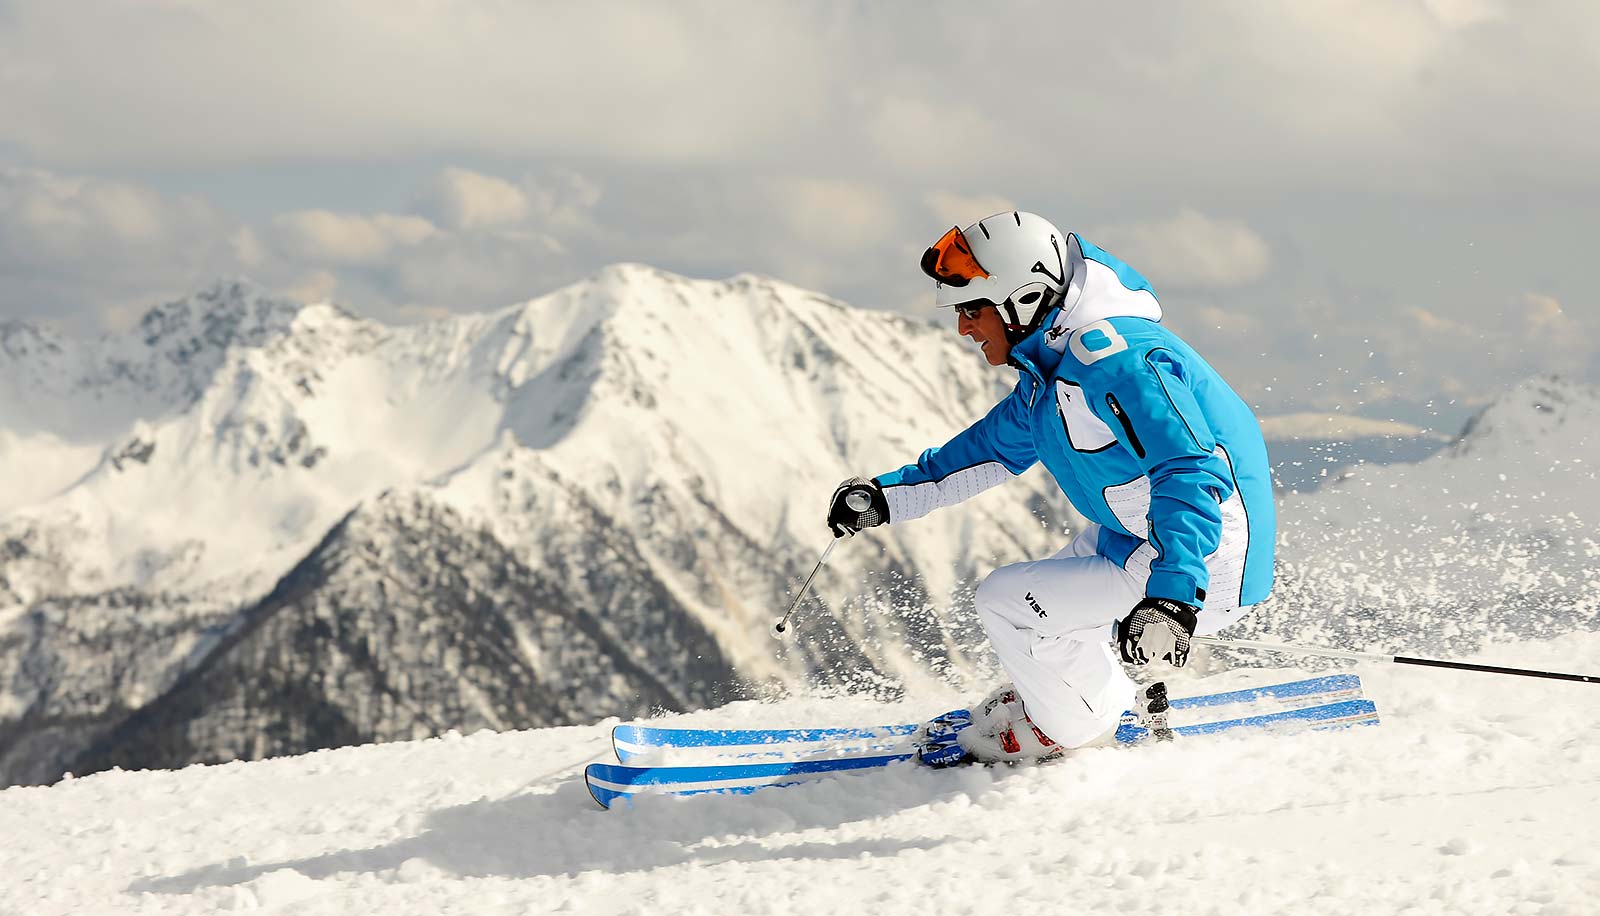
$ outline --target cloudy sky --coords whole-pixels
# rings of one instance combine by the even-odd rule
[[[1327,0],[1193,3],[538,3],[513,0],[139,0],[0,0],[0,319],[46,320],[77,334],[126,328],[148,305],[242,273],[271,288],[392,322],[511,304],[581,278],[608,262],[639,261],[700,278],[762,272],[866,306],[933,316],[918,253],[947,228],[1012,206],[1036,211],[1123,257],[1154,280],[1174,327],[1188,336],[1265,412],[1332,409],[1454,427],[1468,410],[1511,381],[1544,369],[1600,380],[1600,304],[1592,251],[1600,226],[1600,4],[1530,0]]]

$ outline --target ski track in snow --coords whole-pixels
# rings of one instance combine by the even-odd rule
[[[48,787],[0,790],[0,830],[7,839],[0,914],[273,912],[303,914],[993,913],[1001,912],[1245,914],[1456,913],[1588,914],[1600,883],[1600,747],[1593,738],[1600,691],[1590,685],[1372,665],[1357,668],[1385,719],[1381,727],[1330,733],[1204,739],[1137,749],[1094,749],[1045,767],[926,771],[910,765],[744,796],[644,799],[609,813],[594,806],[581,781],[582,764],[610,757],[609,724],[458,736],[168,772],[109,772]],[[660,721],[745,727],[890,721],[937,712],[951,697],[921,695],[894,705],[847,698],[740,704]],[[1502,646],[1482,661],[1587,671],[1600,653],[1600,634]],[[1221,688],[1298,675],[1298,670],[1235,670],[1203,682]]]

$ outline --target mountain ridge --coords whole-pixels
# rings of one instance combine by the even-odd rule
[[[906,634],[959,668],[958,622],[869,618],[857,586],[868,581],[903,606],[923,607],[1000,553],[1046,550],[1052,536],[1040,523],[1020,530],[967,518],[909,526],[872,545],[845,552],[819,580],[817,594],[852,597],[808,606],[804,642],[774,646],[765,628],[826,539],[820,505],[839,477],[894,466],[987,408],[1004,384],[951,334],[901,317],[860,311],[762,277],[696,282],[640,266],[617,266],[569,288],[490,312],[391,329],[324,305],[293,306],[234,283],[147,314],[148,338],[93,352],[156,368],[152,374],[100,372],[126,420],[90,452],[69,450],[60,432],[94,425],[61,416],[55,429],[8,431],[0,467],[75,455],[74,478],[1,511],[0,678],[13,731],[52,709],[96,725],[80,737],[93,744],[107,728],[130,749],[166,725],[200,715],[183,703],[188,676],[233,647],[221,637],[273,599],[273,589],[359,506],[403,497],[438,505],[448,518],[435,537],[455,528],[489,531],[508,557],[550,579],[615,639],[615,665],[632,665],[671,687],[665,694],[635,676],[637,695],[699,702],[761,684],[891,682],[921,666]],[[108,628],[125,633],[127,666],[104,672],[66,648]],[[89,751],[58,735],[45,763],[0,759],[0,777],[39,779]],[[1048,510],[1046,481],[1034,474],[1016,491],[975,508],[990,519],[1013,512],[1013,499]],[[29,672],[41,650],[95,689],[76,692]],[[27,609],[65,600],[79,609],[59,626],[28,623]],[[124,612],[137,604],[170,627],[146,644]],[[31,374],[14,359],[0,366],[0,385],[24,389]],[[362,740],[385,740],[397,733],[368,720]],[[366,686],[333,701],[354,709],[365,703]],[[396,554],[390,575],[403,576],[413,557]],[[331,724],[322,739],[342,741],[355,733]],[[95,598],[121,591],[140,596],[133,603]],[[240,721],[272,714],[266,698]],[[115,753],[96,751],[92,759],[113,766]],[[197,393],[185,380],[210,379]]]

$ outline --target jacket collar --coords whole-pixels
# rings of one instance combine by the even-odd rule
[[[1037,385],[1043,385],[1056,370],[1062,357],[1062,351],[1051,345],[1054,337],[1062,337],[1062,329],[1057,328],[1057,319],[1061,315],[1058,307],[1044,318],[1039,327],[1012,347],[1007,361],[1019,372],[1024,381],[1031,378]]]

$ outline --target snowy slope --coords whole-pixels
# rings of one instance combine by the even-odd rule
[[[0,912],[21,914],[266,912],[425,914],[930,913],[979,914],[995,912],[1325,914],[1412,912],[1464,914],[1590,914],[1600,877],[1600,745],[1591,738],[1600,692],[1591,686],[1389,667],[1360,670],[1385,717],[1383,726],[1342,733],[1203,739],[1152,748],[1087,750],[1046,767],[923,771],[910,766],[741,797],[647,798],[631,809],[600,811],[582,788],[580,766],[608,752],[605,724],[342,749],[255,763],[148,773],[110,772],[42,788],[0,790],[0,829],[7,838],[7,867],[0,871]],[[892,706],[848,699],[745,703],[666,721],[744,725],[841,723],[921,715],[953,699],[935,690]],[[1486,660],[1552,667],[1592,666],[1600,636],[1503,646]],[[1210,683],[1229,685],[1288,671],[1224,674]]]

